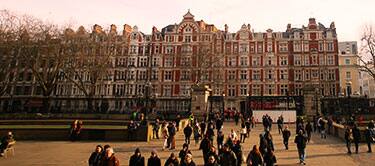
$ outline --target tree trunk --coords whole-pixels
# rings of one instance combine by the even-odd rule
[[[87,112],[89,113],[94,112],[93,107],[93,100],[91,95],[89,96],[87,96],[87,105],[88,103],[87,108]]]
[[[42,103],[42,112],[50,113],[49,104],[50,106],[50,97],[48,96],[44,96]]]

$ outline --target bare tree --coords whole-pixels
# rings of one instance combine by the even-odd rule
[[[25,72],[31,72],[34,78],[36,83],[41,90],[44,97],[43,102],[43,111],[49,111],[50,96],[51,96],[56,87],[59,71],[64,63],[64,56],[61,56],[60,42],[59,38],[61,34],[57,26],[49,23],[46,23],[39,19],[28,15],[17,15],[5,10],[2,11],[0,11],[0,31],[1,53],[2,58],[0,75],[1,85],[0,94],[3,94],[8,88],[10,83],[14,80],[12,77],[23,76]]]
[[[366,26],[364,29],[363,35],[361,39],[362,43],[361,52],[358,56],[360,61],[360,65],[359,63],[358,66],[360,70],[365,72],[368,74],[375,80],[375,31],[373,30],[373,26]]]
[[[75,87],[79,89],[85,97],[87,104],[87,111],[93,111],[93,102],[95,95],[104,94],[104,92],[101,92],[103,83],[110,78],[110,74],[108,70],[110,68],[111,64],[110,52],[114,51],[112,45],[110,41],[104,42],[107,38],[106,34],[100,30],[98,32],[94,27],[94,31],[92,34],[88,34],[81,26],[79,31],[73,36],[68,40],[70,41],[66,43],[65,47],[68,59],[68,63],[65,64],[63,71],[65,78],[72,83]]]
[[[23,19],[24,31],[22,36],[20,45],[18,47],[18,51],[21,62],[26,70],[30,70],[35,79],[35,81],[42,92],[43,97],[43,111],[50,112],[50,98],[56,88],[58,82],[59,74],[65,62],[65,56],[62,54],[61,41],[59,38],[61,35],[61,31],[54,25],[45,23],[39,20],[29,16],[24,16]]]
[[[15,44],[18,38],[19,34],[17,31],[19,25],[19,21],[15,14],[14,14],[7,10],[0,10],[0,96],[3,96],[9,89],[11,82],[12,84],[14,73],[16,72],[15,67],[16,58],[14,55],[13,45]]]

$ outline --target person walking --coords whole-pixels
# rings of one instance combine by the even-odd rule
[[[373,130],[375,127],[374,121],[372,119],[368,124],[368,128],[371,130]]]
[[[306,165],[305,160],[305,150],[307,142],[307,138],[303,135],[303,131],[301,130],[300,130],[295,138],[294,142],[297,144],[298,153],[300,162],[300,164]]]
[[[276,157],[273,151],[274,150],[272,150],[269,148],[268,147],[267,151],[264,156],[264,165],[267,166],[274,166],[276,162],[277,162]]]
[[[265,135],[260,134],[259,136],[260,140],[259,146],[259,150],[262,155],[262,157],[265,153],[267,149],[268,145],[268,143],[264,136]]]
[[[281,116],[280,116],[277,121],[278,129],[279,134],[281,134],[283,129],[283,121]]]
[[[203,137],[205,135],[206,129],[206,125],[205,121],[202,121],[200,124],[200,133],[201,131],[200,135]]]
[[[361,139],[361,134],[357,124],[355,124],[352,130],[353,137],[353,141],[355,145],[356,154],[358,154],[359,144],[359,143]]]
[[[200,133],[200,129],[199,124],[197,121],[196,126],[195,124],[193,129],[194,135],[195,145],[197,145],[198,144],[201,137]]]
[[[352,132],[349,126],[347,126],[345,132],[344,137],[345,139],[348,152],[346,153],[350,154],[352,153],[351,150],[351,142],[353,141]]]
[[[129,166],[145,166],[145,160],[143,156],[142,156],[139,148],[136,148],[135,152],[130,158],[129,162]]]
[[[322,140],[323,139],[326,139],[326,132],[325,129],[326,131],[325,125],[325,121],[324,123],[323,118],[320,118],[319,121],[319,127],[321,135]]]
[[[216,158],[213,156],[209,156],[208,160],[208,164],[207,162],[204,166],[220,166],[217,162],[217,158]]]
[[[230,148],[228,144],[225,144],[223,148],[223,152],[220,154],[219,159],[219,164],[222,166],[237,166],[237,159],[236,155]]]
[[[371,146],[373,145],[371,145],[374,141],[375,134],[374,133],[374,129],[372,129],[368,127],[366,127],[365,134],[365,139],[368,147],[368,151],[366,152],[371,153],[372,153],[372,150]]]
[[[216,151],[216,150],[215,146],[211,146],[210,150],[207,154],[208,157],[207,162],[209,162],[210,155],[211,156],[213,156],[214,157],[216,162],[218,161],[219,157]]]
[[[218,149],[221,149],[223,145],[224,139],[224,133],[221,131],[219,131],[217,137],[217,145]]]
[[[247,129],[246,135],[247,133],[246,137],[249,137],[250,135],[251,127],[251,123],[250,118],[247,118],[246,123],[245,121],[246,131]]]
[[[183,144],[183,148],[179,153],[179,157],[182,162],[185,158],[187,154],[191,154],[191,151],[189,149],[189,145],[185,143]]]
[[[179,162],[177,158],[174,153],[171,153],[170,157],[167,159],[164,165],[165,166],[179,166]]]
[[[159,139],[159,134],[160,124],[159,119],[156,119],[153,125],[153,139]]]
[[[183,131],[185,136],[185,143],[190,144],[190,140],[193,130],[191,126],[190,125],[189,123],[184,129]]]
[[[115,156],[113,148],[110,147],[106,149],[106,154],[104,158],[103,158],[101,162],[101,166],[120,166],[120,164],[119,159]]]
[[[181,161],[181,166],[196,166],[195,162],[192,160],[192,154],[187,154],[185,158],[185,160]]]
[[[151,151],[151,155],[149,159],[148,158],[147,166],[161,166],[161,161],[157,154],[157,152],[155,149]]]
[[[266,139],[268,147],[273,151],[274,151],[274,148],[273,139],[272,135],[270,131],[266,130],[264,137]]]
[[[247,129],[245,123],[241,123],[241,127],[240,138],[240,142],[244,143],[247,136]]]
[[[257,146],[258,145],[254,145],[252,150],[249,153],[246,160],[246,165],[249,166],[262,166],[263,164],[263,158]]]
[[[169,136],[168,129],[166,125],[166,124],[165,122],[162,126],[162,136],[164,140],[163,147],[162,149],[164,150],[166,148],[170,148],[168,147],[169,145],[168,140]]]
[[[307,136],[308,142],[310,142],[311,138],[311,133],[313,130],[312,124],[310,122],[309,120],[305,127],[305,129]]]
[[[169,146],[167,147],[170,147],[170,151],[171,150],[175,149],[175,138],[176,130],[177,130],[175,125],[174,124],[170,122],[168,126],[168,132],[169,136],[168,141],[169,143],[168,144]]]
[[[237,165],[239,166],[241,165],[243,161],[242,158],[243,155],[242,150],[241,143],[238,139],[236,142],[235,140],[234,146],[231,148],[234,150],[231,150],[235,153],[237,160]]]
[[[283,144],[285,145],[285,149],[288,150],[288,145],[289,139],[291,135],[291,131],[289,130],[288,126],[285,126],[285,129],[283,131]]]
[[[212,143],[208,137],[208,135],[205,135],[204,139],[202,140],[200,145],[199,150],[202,150],[203,157],[204,161],[204,163],[207,163],[208,156],[208,152],[209,152],[212,145]]]
[[[95,151],[90,155],[89,160],[89,166],[100,166],[101,163],[100,163],[102,160],[102,155],[103,147],[101,145],[97,145]]]

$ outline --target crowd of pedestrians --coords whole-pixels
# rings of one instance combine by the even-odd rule
[[[184,142],[177,156],[173,151],[170,155],[164,162],[164,166],[196,166],[192,151],[190,147],[195,145],[201,152],[204,166],[239,166],[244,163],[247,165],[256,166],[262,165],[271,166],[277,164],[277,157],[275,151],[274,135],[271,134],[272,126],[274,120],[267,114],[262,117],[263,130],[259,136],[259,144],[253,145],[251,151],[245,156],[243,146],[247,138],[251,137],[251,131],[255,124],[254,117],[244,117],[240,114],[235,113],[234,118],[237,128],[231,129],[227,136],[223,131],[225,119],[215,115],[206,121],[201,121],[191,118],[188,124],[181,127],[184,138]],[[279,137],[281,137],[286,150],[290,150],[289,145],[290,137],[294,136],[292,140],[296,145],[299,160],[299,164],[306,165],[306,148],[311,140],[311,136],[313,132],[319,132],[323,140],[327,138],[326,131],[328,127],[328,135],[332,129],[333,123],[322,117],[316,118],[311,122],[297,117],[295,134],[291,132],[288,125],[284,123],[283,117],[279,116],[276,121],[278,129]],[[157,139],[161,138],[164,139],[162,147],[162,151],[169,150],[173,150],[180,147],[176,145],[176,140],[175,136],[178,132],[179,122],[173,121],[166,121],[160,122],[157,118],[153,124],[153,138]],[[102,148],[99,144],[90,157],[89,161],[90,165],[95,166],[119,165],[119,161],[116,157],[114,151],[108,144]],[[355,147],[355,151],[357,154],[361,137],[361,133],[357,125],[346,127],[345,134],[345,139],[347,142],[348,153],[351,153],[351,144],[354,143]],[[129,161],[129,166],[145,166],[145,159],[142,155],[140,149],[137,148]],[[371,144],[374,138],[374,123],[370,122],[364,134],[369,148],[369,152],[371,152]],[[159,157],[155,148],[146,162],[148,166],[160,166],[163,162]],[[238,114],[238,122],[235,121]],[[194,156],[201,156],[195,153]]]

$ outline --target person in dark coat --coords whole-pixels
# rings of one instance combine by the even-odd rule
[[[223,120],[220,118],[219,117],[216,121],[216,126],[217,132],[221,131],[223,124]]]
[[[257,146],[258,145],[254,145],[252,151],[250,151],[248,155],[246,160],[246,164],[249,166],[262,166],[263,164],[263,159],[262,155],[259,150]]]
[[[217,163],[217,159],[213,156],[209,156],[208,160],[208,164],[207,162],[204,166],[221,166]]]
[[[159,139],[159,134],[160,124],[159,119],[156,119],[154,123],[153,124],[153,140],[154,138]]]
[[[106,156],[102,159],[101,164],[101,166],[120,166],[120,162],[119,161],[115,155],[113,150],[114,149],[110,147],[106,149]]]
[[[143,156],[141,156],[141,153],[139,148],[138,147],[135,151],[134,155],[132,155],[129,161],[129,166],[145,166],[145,160]]]
[[[268,147],[267,151],[264,156],[264,165],[267,166],[274,166],[277,161],[273,151],[269,148]]]
[[[283,129],[283,121],[281,117],[279,117],[277,121],[278,129],[279,134],[281,134],[281,133]]]
[[[352,130],[353,137],[353,141],[355,145],[355,149],[357,154],[358,154],[359,143],[361,139],[361,136],[360,131],[357,125],[355,124]]]
[[[206,135],[208,135],[208,139],[209,138],[211,142],[213,142],[214,136],[215,136],[213,127],[213,123],[212,125],[209,125],[206,132]]]
[[[237,140],[234,145],[233,148],[233,150],[232,150],[236,155],[237,161],[237,165],[239,166],[241,165],[243,161],[242,162],[242,157],[243,153],[242,152],[242,148],[240,143],[241,142]]]
[[[259,150],[262,155],[262,157],[265,153],[268,146],[268,143],[264,136],[261,134],[259,135],[260,141],[259,146]]]
[[[88,163],[89,161],[89,166],[99,166],[101,165],[102,155],[103,147],[101,145],[97,145],[95,151],[90,155],[89,159]]]
[[[190,125],[189,123],[184,129],[183,131],[185,136],[185,143],[190,144],[190,140],[193,130],[191,126]]]
[[[272,133],[271,135],[270,131],[266,130],[265,134],[264,135],[265,140],[266,139],[268,147],[272,148],[270,149],[273,150],[274,150],[273,140]]]
[[[218,146],[217,144],[218,149],[221,149],[223,145],[224,141],[224,135],[222,131],[219,131],[217,137],[217,142]]]
[[[368,151],[366,152],[371,153],[372,153],[372,151],[371,144],[372,144],[374,140],[373,140],[375,135],[374,135],[373,131],[374,133],[374,129],[370,129],[368,126],[365,131],[365,139],[368,147]]]
[[[283,131],[283,142],[285,146],[286,150],[288,150],[288,145],[289,139],[291,135],[291,133],[288,127],[289,126],[285,126],[285,129]]]
[[[207,135],[206,134],[203,140],[202,140],[200,145],[199,150],[202,150],[203,158],[205,162],[203,163],[207,163],[208,156],[207,155],[212,145],[212,144]]]
[[[164,165],[165,166],[179,166],[179,162],[177,158],[174,153],[171,153],[170,157],[167,159]]]
[[[135,136],[138,126],[139,125],[135,122],[131,120],[128,126],[129,135],[128,136],[128,140],[131,141],[135,140]]]
[[[161,161],[157,154],[156,150],[152,150],[150,158],[148,159],[147,166],[161,166]]]
[[[373,120],[372,120],[368,123],[368,127],[370,130],[374,129],[375,125]]]
[[[297,145],[298,152],[299,156],[300,164],[305,164],[303,165],[307,164],[305,162],[305,150],[307,142],[307,138],[303,135],[303,131],[301,129],[298,133],[298,135],[296,136],[294,141]]]
[[[246,131],[247,129],[246,135],[247,133],[246,137],[249,137],[250,135],[251,127],[251,123],[250,118],[247,118],[246,122],[245,120]]]
[[[307,136],[308,142],[310,142],[311,138],[311,133],[313,129],[312,125],[311,124],[309,120],[305,127],[305,129]]]
[[[187,154],[185,158],[186,159],[181,162],[181,166],[196,166],[195,162],[192,160],[192,154]]]
[[[345,132],[344,137],[345,139],[348,152],[346,153],[350,154],[352,153],[351,150],[351,142],[353,141],[352,132],[350,128],[348,127],[350,126],[347,126]]]
[[[191,154],[191,151],[189,149],[189,145],[185,143],[183,144],[183,148],[179,153],[179,157],[182,162],[185,158],[187,154]]]
[[[219,157],[219,164],[223,166],[237,166],[237,158],[235,154],[230,148],[228,144],[225,144],[223,148],[223,152],[222,153]]]
[[[209,162],[209,157],[212,156],[215,158],[215,161],[218,161],[219,158],[217,152],[216,153],[216,148],[213,146],[211,146],[210,150],[207,154],[208,158],[207,157],[207,162]]]

